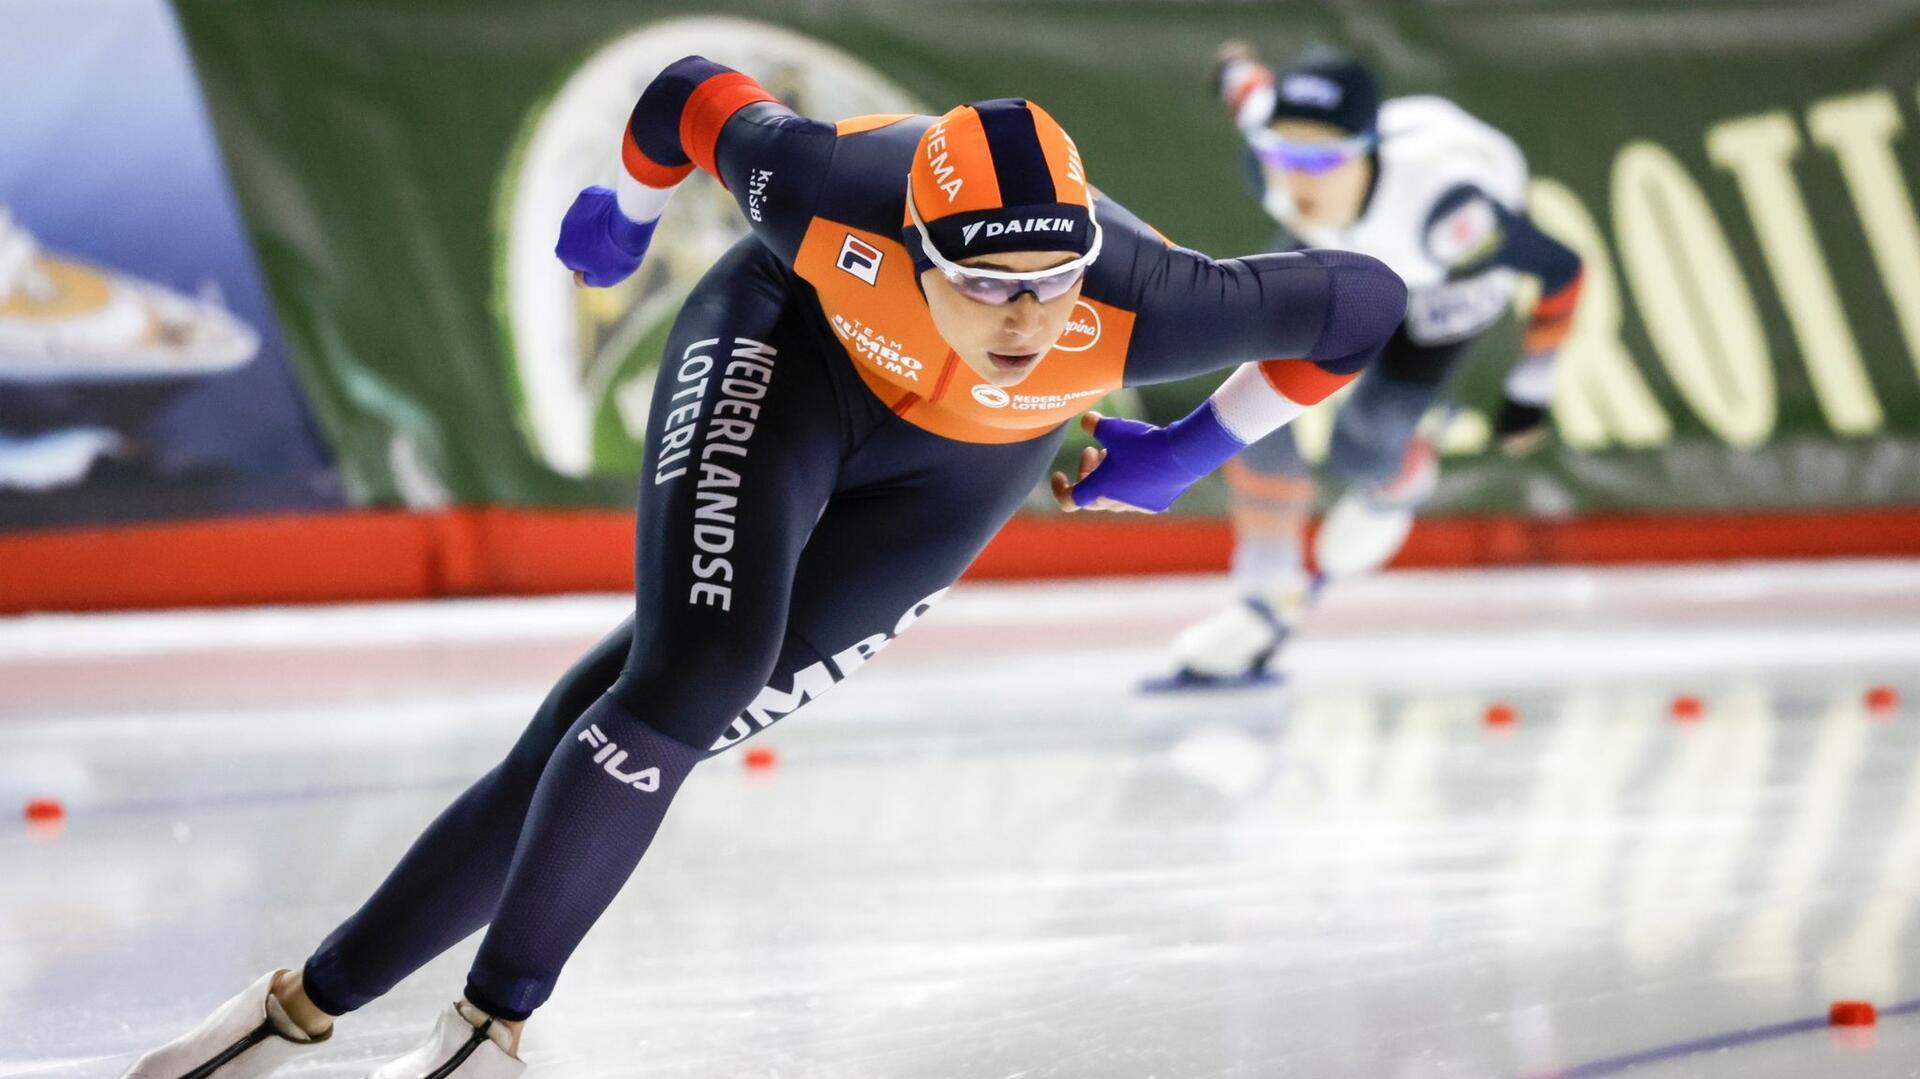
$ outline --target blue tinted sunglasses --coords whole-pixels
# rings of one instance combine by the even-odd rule
[[[1290,141],[1268,134],[1254,143],[1255,153],[1263,163],[1282,170],[1316,175],[1329,172],[1367,154],[1377,142],[1377,136],[1370,131],[1341,140],[1306,142]]]

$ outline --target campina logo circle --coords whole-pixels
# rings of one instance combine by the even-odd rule
[[[1098,343],[1102,330],[1101,319],[1097,309],[1084,299],[1078,299],[1059,340],[1054,346],[1055,350],[1069,353],[1086,351]]]
[[[925,113],[923,105],[882,73],[830,44],[769,23],[730,17],[691,17],[654,22],[614,39],[587,57],[528,116],[503,168],[496,200],[495,303],[508,349],[507,384],[519,429],[538,458],[564,476],[637,474],[659,357],[672,319],[699,276],[749,228],[732,198],[713,178],[697,171],[676,191],[638,274],[612,289],[577,289],[552,254],[558,223],[581,187],[615,182],[620,136],[636,99],[659,70],[692,53],[750,73],[801,114],[829,120],[872,113]],[[784,179],[776,172],[764,178],[770,192]]]

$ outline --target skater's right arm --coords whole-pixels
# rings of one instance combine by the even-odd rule
[[[676,188],[696,167],[713,175],[733,195],[756,235],[784,259],[793,259],[815,206],[835,143],[835,127],[795,114],[751,77],[698,56],[688,56],[666,67],[645,89],[631,113],[621,144],[619,170],[615,189],[589,188],[580,194],[564,220],[556,253],[584,284],[606,287],[637,270],[655,227]]]
[[[1271,69],[1260,62],[1253,48],[1243,41],[1231,40],[1222,44],[1216,54],[1215,79],[1218,91],[1236,126],[1247,137],[1252,137],[1265,129],[1276,103],[1275,77]]]

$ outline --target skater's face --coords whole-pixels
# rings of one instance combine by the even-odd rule
[[[1026,379],[1061,337],[1081,291],[1081,277],[1074,273],[1069,284],[1035,282],[1036,288],[1022,289],[1008,302],[986,302],[972,297],[937,267],[922,272],[921,282],[935,326],[952,350],[985,382],[1000,387],[1014,386]],[[960,266],[1019,273],[1042,271],[1076,261],[1075,253],[1058,251],[1006,252],[962,260]]]
[[[1333,126],[1309,120],[1287,119],[1275,122],[1267,129],[1268,141],[1255,147],[1267,185],[1283,189],[1290,199],[1296,222],[1310,227],[1341,228],[1351,224],[1360,213],[1371,177],[1372,164],[1367,141]]]

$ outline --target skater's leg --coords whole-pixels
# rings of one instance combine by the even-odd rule
[[[1065,429],[1022,444],[982,445],[945,441],[892,417],[843,467],[843,487],[817,523],[796,572],[786,636],[771,680],[711,748],[722,751],[787,716],[850,675],[927,613],[1020,506],[1052,461]]]
[[[624,884],[651,842],[678,787],[709,746],[764,685],[782,644],[795,565],[835,483],[849,434],[817,337],[796,308],[788,309],[787,271],[750,240],[720,261],[689,298],[670,337],[652,408],[642,475],[636,562],[636,630],[622,676],[570,728],[540,774],[498,906],[469,975],[466,997],[490,1016],[520,1022],[547,998],[567,957]]]
[[[1308,469],[1297,450],[1291,429],[1284,428],[1244,451],[1226,470],[1234,532],[1233,578],[1239,594],[1231,603],[1182,631],[1171,645],[1179,672],[1145,683],[1152,690],[1264,680],[1279,650],[1299,623],[1319,584],[1308,579],[1304,554],[1305,529],[1315,491]],[[1356,384],[1336,417],[1327,467],[1348,482],[1352,490],[1331,512],[1316,545],[1318,568],[1329,577],[1350,575],[1388,561],[1404,541],[1414,510],[1432,486],[1430,449],[1414,440],[1415,430],[1471,349],[1471,340],[1433,347],[1413,344],[1403,325]]]
[[[615,681],[631,649],[632,623],[629,619],[574,664],[551,690],[506,758],[458,797],[425,830],[370,898],[327,937],[301,970],[275,983],[275,994],[301,1024],[312,1030],[310,1009],[340,1016],[378,997],[421,966],[486,924],[492,917],[520,829],[546,761],[580,715]]]
[[[694,761],[791,712],[864,663],[936,601],[1017,507],[1050,462],[1062,433],[1012,445],[979,446],[942,440],[883,413],[880,429],[844,461],[832,502],[804,516],[804,546],[783,582],[777,626],[749,614],[776,604],[762,578],[787,555],[757,550],[735,579],[753,590],[736,596],[733,610],[691,620],[692,607],[651,635],[644,603],[632,666],[578,726],[579,753],[557,752],[542,780],[501,909],[479,950],[467,996],[490,1013],[517,1020],[545,999],[564,961],[631,872],[657,827],[673,787]],[[617,766],[624,775],[644,766],[660,769],[655,790],[630,789],[605,775],[611,745],[631,754]],[[649,563],[644,541],[641,580],[671,576],[676,567]],[[685,593],[668,586],[660,593],[677,599]]]
[[[1245,595],[1263,595],[1298,585],[1304,576],[1304,534],[1316,490],[1307,464],[1299,454],[1291,428],[1282,428],[1248,447],[1222,470],[1229,493],[1229,512],[1234,538],[1231,571],[1236,588]]]
[[[1316,488],[1307,464],[1299,454],[1292,429],[1284,427],[1248,447],[1223,469],[1234,541],[1230,573],[1237,595],[1223,607],[1179,632],[1171,646],[1178,668],[1173,676],[1148,679],[1143,688],[1157,690],[1258,682],[1268,679],[1270,663],[1301,614],[1309,594],[1304,552],[1305,532]]]
[[[1422,418],[1441,398],[1450,379],[1471,350],[1473,339],[1439,345],[1415,345],[1408,339],[1404,327],[1386,347],[1378,363],[1359,380],[1335,422],[1327,468],[1348,481],[1349,489],[1328,513],[1315,541],[1315,561],[1325,579],[1347,578],[1371,572],[1391,560],[1409,536],[1416,511],[1434,492],[1438,478],[1438,457],[1430,441],[1416,433]]]
[[[1327,461],[1329,469],[1352,484],[1379,487],[1389,484],[1400,473],[1408,444],[1423,417],[1439,401],[1447,385],[1473,347],[1473,339],[1441,345],[1416,345],[1408,338],[1404,325],[1388,343],[1377,362],[1357,381],[1350,396],[1337,415]]]

